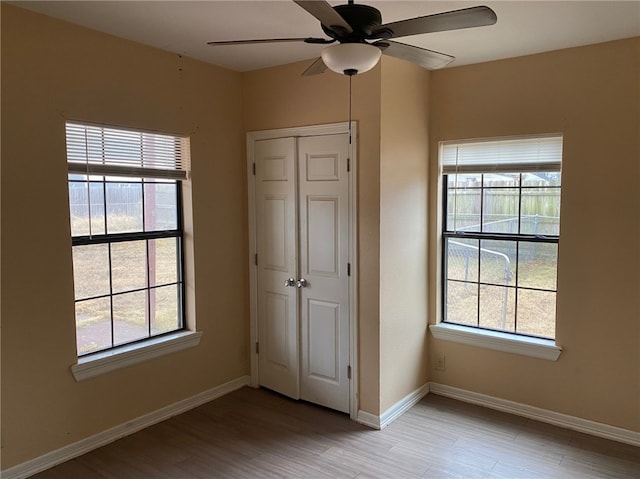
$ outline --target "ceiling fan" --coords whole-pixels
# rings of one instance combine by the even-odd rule
[[[331,45],[321,52],[321,57],[302,73],[306,76],[322,73],[328,68],[336,72],[350,76],[368,71],[376,65],[382,53],[412,62],[428,69],[437,69],[445,66],[454,60],[453,56],[419,47],[397,42],[391,39],[421,34],[492,25],[496,23],[497,17],[493,10],[485,6],[472,7],[383,24],[380,10],[364,4],[356,4],[351,0],[346,4],[333,7],[324,0],[292,0],[297,4],[320,21],[322,30],[329,38],[308,37],[304,38],[283,38],[219,41],[208,42],[209,45],[228,45],[291,42],[300,42]]]

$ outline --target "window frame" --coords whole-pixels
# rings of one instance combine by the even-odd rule
[[[111,284],[109,293],[80,299],[74,298],[74,304],[94,299],[109,298],[111,305],[110,310],[111,346],[84,353],[77,351],[77,356],[81,358],[127,345],[145,342],[150,339],[172,334],[186,330],[185,307],[184,254],[184,238],[182,196],[182,184],[180,180],[174,180],[176,188],[176,229],[144,231],[144,212],[142,231],[118,233],[107,233],[91,235],[72,236],[72,251],[75,246],[107,245],[111,252],[111,244],[141,241],[145,241],[146,273],[147,278],[145,287],[119,292],[114,292]],[[178,328],[156,334],[151,333],[152,326],[150,320],[147,326],[147,336],[130,341],[114,344],[113,297],[134,292],[150,291],[174,283],[178,288],[177,314]],[[148,240],[176,238],[176,282],[151,286],[149,282],[149,253]],[[106,203],[106,188],[108,183],[119,183],[115,180],[107,180],[107,177],[101,175],[99,180],[87,178],[83,180],[69,178],[67,183],[85,183],[89,185],[97,183],[102,185],[105,204],[105,231],[108,230],[108,223]],[[145,180],[157,180],[157,178],[120,176],[119,178],[124,183],[140,184],[142,193],[142,211],[145,212],[145,194],[144,190]],[[112,272],[111,256],[109,252],[109,272],[110,284],[113,277]],[[149,299],[145,300],[146,314],[151,317]],[[146,181],[147,185],[153,181]],[[78,174],[70,173],[69,176]]]
[[[563,349],[558,345],[555,338],[546,338],[533,335],[454,323],[446,320],[447,296],[447,241],[451,238],[478,239],[478,248],[481,248],[480,240],[519,241],[559,244],[559,235],[511,234],[478,231],[470,232],[463,232],[447,229],[448,188],[447,175],[451,174],[451,166],[448,172],[443,171],[443,146],[459,142],[440,142],[438,165],[438,193],[436,197],[439,204],[436,210],[439,216],[437,223],[438,238],[436,251],[438,260],[435,270],[436,278],[436,324],[431,324],[429,328],[435,338],[493,350],[517,354],[556,362]],[[561,171],[560,162],[557,166],[539,167],[532,169],[511,167],[503,168],[499,166],[482,171],[483,174],[504,173],[521,173],[518,185],[520,199],[522,188],[522,173],[534,171]],[[532,139],[550,137],[559,137],[562,142],[562,134],[553,134],[528,137],[515,137],[506,139]],[[504,140],[504,138],[473,140],[474,141],[490,142]],[[521,205],[519,200],[518,209],[518,224],[521,220]],[[468,173],[470,169],[461,169],[460,174]],[[477,277],[477,284],[482,284],[481,278]],[[557,283],[554,291],[557,298]],[[558,188],[562,191],[562,180]]]
[[[202,333],[195,330],[195,312],[194,303],[192,221],[184,215],[191,210],[190,150],[189,137],[182,135],[71,120],[67,120],[65,124],[67,143],[67,184],[73,179],[87,185],[96,178],[106,186],[105,180],[117,182],[119,176],[125,183],[131,180],[141,185],[143,198],[145,194],[144,181],[156,181],[161,184],[169,180],[175,184],[176,204],[175,219],[177,228],[127,233],[108,233],[105,216],[104,234],[70,236],[72,247],[88,244],[112,244],[128,241],[145,241],[145,249],[147,277],[144,292],[164,285],[149,283],[149,251],[148,240],[176,237],[176,281],[163,284],[177,286],[177,310],[180,318],[179,329],[165,331],[121,344],[80,355],[70,369],[76,380],[80,381],[153,358],[199,345]],[[115,159],[114,164],[93,144],[84,146],[83,142],[98,138],[104,142],[109,135],[121,135],[125,142],[133,135],[140,135],[139,156],[135,160],[131,154],[131,144],[122,145],[128,153]],[[149,145],[153,153],[158,152],[158,156],[147,154]],[[108,298],[113,298],[113,291],[110,285]],[[174,146],[167,149],[168,141]],[[86,158],[82,157],[82,151],[86,151]],[[76,301],[74,293],[74,319]],[[108,145],[103,143],[103,153]],[[150,307],[145,299],[145,308]],[[85,177],[76,179],[77,174]],[[101,201],[107,202],[106,195]]]
[[[548,289],[522,286],[518,285],[519,246],[521,242],[541,244],[552,244],[559,245],[559,235],[542,235],[515,233],[499,233],[495,232],[451,230],[447,228],[448,208],[448,173],[442,173],[442,213],[443,223],[441,235],[443,244],[442,261],[442,273],[441,278],[443,286],[441,291],[442,313],[442,323],[471,327],[479,329],[547,340],[555,340],[555,336],[548,337],[517,331],[517,320],[518,290],[553,292],[557,295],[557,283],[555,289]],[[515,261],[515,284],[511,286],[483,281],[479,276],[477,281],[462,281],[448,278],[448,243],[451,238],[478,240],[478,251],[481,259],[482,241],[502,241],[515,243],[516,256]],[[492,286],[509,288],[515,290],[514,307],[516,311],[514,319],[514,331],[495,329],[480,325],[480,309],[481,299],[478,293],[477,326],[472,326],[447,320],[447,288],[449,281],[464,282],[471,284],[477,284],[479,290],[481,286]],[[518,225],[522,222],[521,200],[522,196],[522,172],[516,172],[519,176],[518,186],[490,187],[491,188],[518,189],[518,211],[517,215]],[[481,201],[480,214],[480,226],[482,230],[484,215],[483,204],[485,185],[483,177],[479,189]],[[525,189],[552,188],[561,191],[561,184],[557,186],[526,186]],[[479,173],[482,177],[486,174],[500,173],[500,171],[495,170],[485,173]],[[556,274],[557,272],[557,259],[556,261]]]

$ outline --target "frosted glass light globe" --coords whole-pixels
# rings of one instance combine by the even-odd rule
[[[351,75],[367,72],[376,66],[381,56],[381,50],[375,46],[364,43],[344,43],[330,46],[321,51],[321,56],[323,61],[328,68],[337,73]]]

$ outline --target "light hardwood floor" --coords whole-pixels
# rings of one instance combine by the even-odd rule
[[[39,479],[165,479],[254,478],[434,478],[547,479],[640,478],[640,448],[601,439],[430,394],[382,431],[375,431],[351,421],[348,416],[305,403],[289,400],[269,391],[245,388],[34,476]]]

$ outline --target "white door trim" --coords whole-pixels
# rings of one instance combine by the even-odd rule
[[[255,180],[253,172],[255,142],[260,140],[290,137],[302,137],[349,133],[349,122],[331,124],[247,132],[247,170],[249,247],[248,256],[250,268],[249,274],[250,284],[250,385],[258,388],[258,358],[255,346],[258,340],[257,289],[257,278],[258,270],[254,260],[257,249],[256,240]],[[350,352],[351,379],[350,384],[350,418],[356,421],[358,408],[358,359],[357,322],[358,291],[357,232],[357,123],[352,120],[351,125],[352,140],[350,147],[349,206],[349,262],[351,266],[351,273],[349,278]]]

